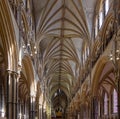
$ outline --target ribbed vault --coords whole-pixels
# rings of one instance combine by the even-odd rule
[[[38,21],[37,30],[37,44],[39,48],[39,60],[40,64],[38,68],[38,72],[40,77],[40,80],[44,82],[47,88],[46,90],[48,94],[50,99],[52,100],[54,107],[57,105],[58,101],[56,101],[59,97],[54,97],[55,93],[59,90],[65,95],[66,95],[66,100],[64,100],[63,95],[59,95],[61,103],[65,105],[61,107],[65,107],[66,103],[70,100],[73,94],[75,86],[75,83],[78,81],[79,73],[81,65],[82,58],[81,57],[81,51],[88,43],[90,39],[90,37],[86,20],[82,5],[81,0],[46,0],[46,3],[44,0],[44,7],[41,8],[40,17]]]

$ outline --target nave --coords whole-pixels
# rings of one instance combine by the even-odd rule
[[[0,0],[0,119],[120,119],[120,0]]]

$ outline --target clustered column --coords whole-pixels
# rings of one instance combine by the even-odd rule
[[[36,97],[32,96],[30,98],[30,119],[35,119],[35,98]]]
[[[6,113],[7,119],[17,119],[17,112],[18,98],[18,88],[17,75],[18,77],[17,73],[9,70],[7,72],[6,89],[6,95],[7,93],[6,103],[7,101],[6,108]]]
[[[97,111],[98,110],[96,110],[98,105],[97,101],[97,97],[95,95],[91,100],[91,117],[92,119],[96,119],[97,115],[98,117]]]
[[[39,112],[38,110],[39,114],[39,118],[37,119],[43,119],[43,107],[40,103],[39,106]]]

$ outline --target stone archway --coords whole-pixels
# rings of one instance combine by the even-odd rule
[[[8,70],[15,71],[17,71],[18,60],[18,56],[19,52],[18,54],[17,40],[18,40],[16,36],[15,31],[14,24],[12,20],[12,15],[10,11],[9,4],[8,6],[8,1],[6,0],[2,1],[0,1],[0,29],[1,27],[0,31],[1,41],[2,46],[4,49],[4,53],[6,65]]]
[[[116,88],[115,81],[114,71],[114,67],[113,63],[106,58],[107,57],[102,57],[99,61],[95,69],[95,71],[92,82],[92,100],[91,98],[92,102],[92,111],[96,113],[93,113],[93,118],[95,118],[99,116],[103,118],[108,118],[106,117],[106,113],[112,114],[111,113],[111,107],[112,109],[111,100],[111,90]],[[109,100],[106,104],[105,94],[107,94],[107,100]],[[109,118],[111,118],[110,116],[109,114]],[[108,106],[105,106],[106,105]]]
[[[17,117],[16,111],[17,109],[16,102],[17,104],[17,95],[16,97],[17,91],[17,79],[18,63],[18,59],[19,55],[17,43],[18,38],[16,34],[14,25],[13,20],[13,16],[11,12],[9,4],[7,0],[3,0],[5,1],[0,1],[0,45],[1,49],[4,49],[1,55],[4,59],[4,60],[0,66],[1,68],[2,73],[4,78],[3,77],[4,83],[4,90],[6,99],[5,106],[5,110],[4,108],[5,114],[5,116],[9,119],[16,119]],[[13,110],[10,109],[12,108]]]
[[[97,65],[94,72],[92,82],[92,96],[95,96],[97,92],[96,93],[99,82],[99,78],[105,65],[108,61],[107,57],[102,57],[104,58],[101,58],[97,64]]]
[[[19,102],[21,109],[19,111],[19,115],[20,113],[23,117],[25,114],[26,118],[32,118],[30,117],[36,118],[34,117],[35,115],[35,111],[36,99],[35,84],[34,80],[35,82],[35,77],[34,70],[31,59],[29,56],[30,55],[25,54],[22,59],[21,75],[19,81]]]

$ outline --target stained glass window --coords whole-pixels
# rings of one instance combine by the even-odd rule
[[[103,21],[103,13],[104,12],[100,11],[99,16],[99,30],[101,28]]]
[[[104,98],[104,114],[107,115],[108,113],[108,98],[107,93],[105,93]]]
[[[117,113],[118,111],[117,107],[118,101],[117,91],[114,89],[113,94],[113,113]]]
[[[96,18],[95,25],[95,38],[97,36],[98,32],[98,18]]]
[[[105,14],[107,14],[109,9],[109,0],[106,0],[105,3]]]

